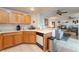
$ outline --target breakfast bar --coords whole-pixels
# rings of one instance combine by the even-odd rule
[[[40,41],[38,44],[39,46],[41,46],[41,48],[43,49],[43,51],[48,51],[49,41],[48,38],[51,37],[51,34],[52,34],[52,29],[37,30],[36,32],[38,33],[36,35],[38,35],[42,37],[42,39],[36,39]],[[40,40],[42,40],[41,42]],[[39,37],[40,38],[40,37]],[[42,42],[42,43],[41,43]]]

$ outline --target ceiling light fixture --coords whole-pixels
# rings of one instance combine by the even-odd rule
[[[33,7],[31,7],[30,10],[33,11],[36,9]]]

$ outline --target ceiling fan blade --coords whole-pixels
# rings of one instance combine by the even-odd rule
[[[59,10],[58,9],[56,13],[59,15],[62,15],[64,13],[69,13],[67,11],[63,11],[63,12]]]
[[[61,15],[63,14],[58,14]]]
[[[61,12],[64,13],[69,13],[67,12]]]
[[[58,10],[56,11],[60,12],[62,11]]]

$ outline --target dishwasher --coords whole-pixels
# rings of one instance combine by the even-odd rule
[[[41,48],[43,48],[43,33],[36,32],[36,41],[37,45]]]

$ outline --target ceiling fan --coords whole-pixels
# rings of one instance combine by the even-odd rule
[[[69,13],[67,11],[63,11],[57,10],[56,14],[61,15],[65,13]]]

